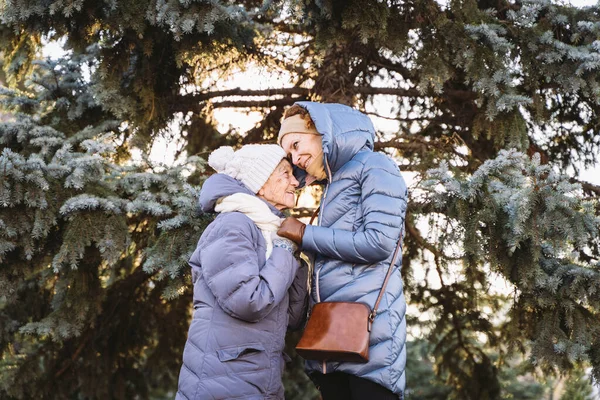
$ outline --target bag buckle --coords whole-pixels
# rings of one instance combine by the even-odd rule
[[[368,332],[371,332],[371,328],[375,318],[375,314],[372,310],[369,314],[368,320],[368,324],[367,326]]]

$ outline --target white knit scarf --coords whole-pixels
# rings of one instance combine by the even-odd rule
[[[266,258],[268,259],[271,254],[273,247],[271,235],[279,229],[282,219],[274,214],[266,203],[257,197],[242,193],[237,193],[232,195],[220,198],[215,207],[215,211],[220,212],[241,212],[250,218],[257,226],[261,231],[267,245]]]

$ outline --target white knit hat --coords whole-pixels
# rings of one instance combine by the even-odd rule
[[[271,144],[252,144],[241,147],[237,152],[231,147],[227,146],[223,146],[213,151],[208,159],[208,164],[216,171],[230,176],[240,181],[253,192],[257,193],[264,185],[279,163],[286,157],[286,153],[279,145]]]

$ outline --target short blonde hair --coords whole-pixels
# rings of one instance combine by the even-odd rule
[[[313,121],[310,116],[309,112],[303,107],[297,104],[294,104],[285,110],[283,117],[284,120],[288,118],[296,115],[300,115],[304,119],[306,123],[306,128],[311,129],[316,129],[315,125]]]

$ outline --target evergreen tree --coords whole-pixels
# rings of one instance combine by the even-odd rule
[[[414,400],[443,400],[447,399],[452,390],[450,386],[444,384],[443,379],[434,373],[434,361],[431,352],[431,344],[427,341],[423,339],[407,342],[407,370],[410,374],[410,384],[407,389],[407,398]]]
[[[190,311],[186,258],[210,217],[196,217],[194,197],[202,180],[201,162],[191,157],[190,164],[156,169],[127,163],[134,146],[145,150],[158,135],[181,135],[181,155],[193,156],[219,146],[273,140],[284,107],[300,99],[342,102],[360,108],[382,126],[385,120],[394,127],[379,130],[375,147],[397,159],[404,171],[418,174],[407,217],[403,272],[408,300],[421,315],[410,322],[429,342],[431,368],[453,399],[498,399],[510,395],[517,376],[505,378],[515,354],[526,355],[530,370],[561,374],[589,362],[596,380],[600,377],[600,335],[598,331],[598,187],[575,178],[582,166],[597,165],[600,92],[599,7],[578,8],[548,0],[462,0],[441,5],[434,0],[170,1],[75,2],[18,0],[0,4],[0,35],[4,75],[3,108],[13,116],[1,126],[0,266],[0,394],[14,398],[49,397],[127,398],[161,396],[173,390]],[[286,77],[290,84],[266,89],[225,88],[221,81],[248,67]],[[260,110],[264,118],[246,133],[231,130],[222,136],[216,129],[214,111],[223,109]],[[43,39],[64,38],[73,59],[57,64],[35,62]],[[311,384],[296,369],[289,371],[288,395]],[[412,379],[409,361],[408,388],[416,394],[420,389]],[[185,179],[181,171],[189,166],[191,175]],[[297,394],[311,399],[315,391]]]
[[[559,400],[590,400],[592,395],[592,390],[590,382],[589,377],[587,377],[583,368],[575,368],[573,372],[570,377],[566,382],[565,389]]]
[[[185,166],[153,169],[148,165],[123,165],[116,163],[115,143],[126,134],[123,123],[100,107],[92,97],[81,70],[87,59],[83,56],[70,61],[37,63],[30,84],[35,91],[25,92],[2,90],[2,103],[5,110],[15,110],[9,120],[0,124],[0,266],[0,398],[147,398],[163,393],[173,393],[189,318],[189,280],[182,272],[202,230],[211,218],[197,216],[197,188],[186,184],[183,174],[202,171],[203,163],[192,157]]]
[[[408,356],[408,368],[411,384],[407,392],[407,398],[413,400],[444,400],[451,398],[453,390],[446,379],[452,374],[440,374],[435,372],[436,365],[433,355],[433,345],[424,339],[419,339],[414,341],[410,341],[407,346]],[[517,400],[538,400],[546,398],[549,391],[549,385],[539,381],[530,371],[529,363],[514,359],[507,362],[508,367],[500,369],[499,378],[502,389],[502,398]],[[497,359],[497,355],[492,355],[493,360]]]

